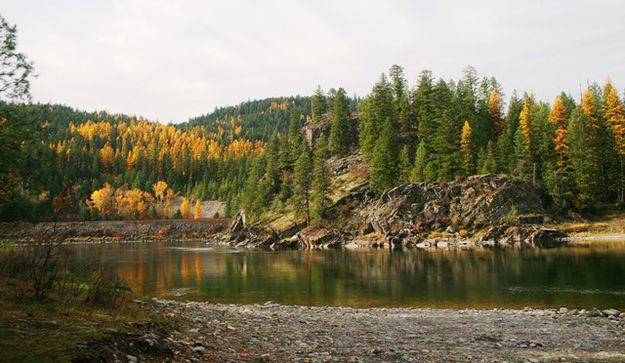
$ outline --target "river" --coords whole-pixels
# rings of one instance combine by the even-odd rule
[[[264,303],[268,301],[285,304],[367,307],[413,307],[463,308],[524,307],[625,308],[625,241],[596,242],[552,249],[503,250],[353,250],[292,250],[274,251],[208,247],[200,242],[171,242],[145,243],[78,244],[69,246],[73,257],[80,260],[98,260],[108,262],[138,296],[229,303]]]

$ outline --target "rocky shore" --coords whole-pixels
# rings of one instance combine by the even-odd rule
[[[148,304],[168,319],[177,321],[177,329],[161,336],[152,336],[153,344],[167,345],[170,356],[142,356],[136,345],[118,343],[116,349],[105,350],[120,361],[133,361],[147,359],[184,361],[291,362],[327,362],[331,361],[366,362],[436,362],[495,361],[521,362],[586,361],[625,361],[625,319],[615,310],[591,311],[562,309],[486,310],[454,310],[419,308],[367,308],[286,306],[270,303],[262,305],[233,305],[155,300]]]

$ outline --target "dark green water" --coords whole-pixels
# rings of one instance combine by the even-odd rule
[[[91,258],[110,262],[133,291],[140,295],[228,303],[262,303],[269,301],[286,304],[316,305],[383,306],[482,307],[604,307],[625,308],[625,241],[603,242],[552,249],[516,251],[508,250],[407,250],[399,251],[377,250],[355,251],[270,251],[209,248],[200,243],[139,243],[71,246],[76,258]]]

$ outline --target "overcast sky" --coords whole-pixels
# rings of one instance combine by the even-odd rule
[[[312,93],[318,84],[325,88],[343,86],[349,94],[366,95],[379,75],[393,64],[403,65],[411,87],[422,69],[431,69],[437,77],[458,79],[466,65],[473,65],[481,75],[496,76],[509,96],[513,90],[533,91],[538,98],[551,101],[562,89],[578,97],[580,86],[594,80],[602,84],[609,76],[621,91],[625,85],[625,2],[619,0],[569,1],[520,0],[514,1],[358,1],[354,0],[188,1],[161,0],[55,1],[2,0],[0,12],[8,21],[18,26],[18,47],[34,61],[39,76],[32,84],[33,101],[59,103],[86,110],[99,110],[140,115],[163,122],[179,122],[212,111],[215,106],[230,105],[250,99]]]

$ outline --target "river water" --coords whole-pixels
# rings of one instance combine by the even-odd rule
[[[625,241],[596,242],[552,249],[504,250],[378,250],[272,251],[208,247],[200,242],[173,242],[70,245],[74,258],[100,260],[111,264],[131,289],[139,296],[230,303],[264,303],[268,301],[285,304],[312,305],[341,305],[358,307],[383,306],[447,307],[456,308],[524,307],[625,308]]]

